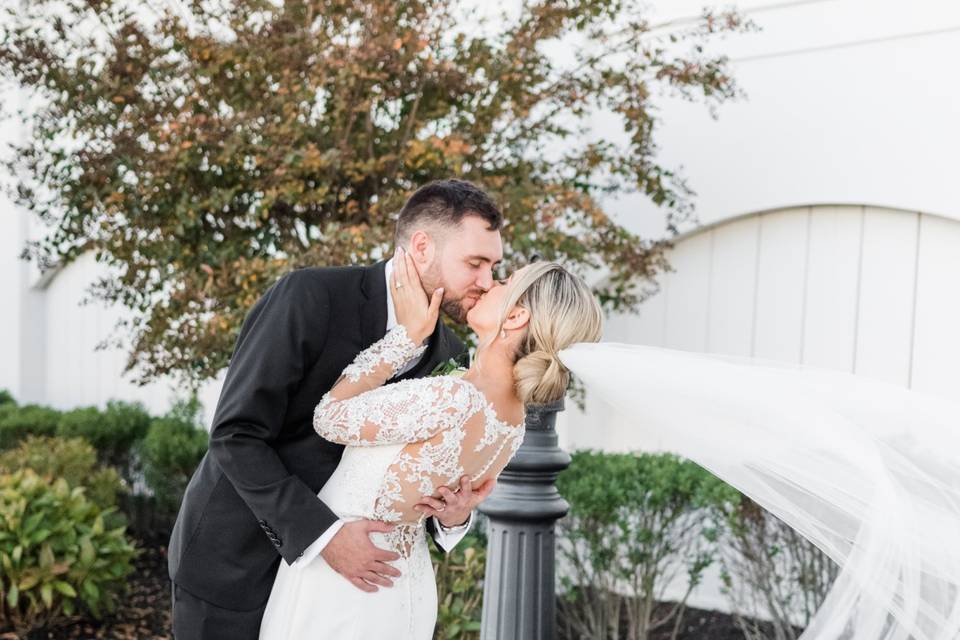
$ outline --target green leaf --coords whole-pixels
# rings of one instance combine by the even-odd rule
[[[39,556],[39,564],[42,569],[50,569],[54,563],[55,559],[51,546],[48,544],[44,544],[41,549]]]
[[[19,590],[24,591],[29,590],[38,584],[40,580],[39,574],[35,571],[29,572],[20,577],[18,584]]]
[[[90,599],[88,602],[93,601],[95,602],[100,596],[100,590],[96,584],[93,580],[88,579],[84,580],[81,587],[83,591]]]
[[[51,530],[45,528],[41,528],[33,533],[30,539],[31,543],[35,545],[40,543],[47,539],[51,534]]]
[[[83,537],[80,542],[80,561],[82,565],[87,566],[91,565],[94,562],[96,555],[95,549],[90,541],[89,537]]]
[[[77,598],[77,593],[73,586],[66,582],[61,580],[58,580],[53,583],[54,588],[59,592],[65,596],[69,598]]]

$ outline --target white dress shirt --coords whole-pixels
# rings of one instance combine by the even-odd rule
[[[447,552],[453,549],[467,533],[473,521],[472,511],[467,521],[462,525],[448,528],[442,525],[438,520],[434,518],[435,530],[436,530],[435,541]],[[297,567],[306,566],[319,554],[342,527],[346,522],[339,518],[313,543],[304,550],[295,562],[290,566]],[[385,273],[387,297],[387,316],[386,331],[388,332],[397,325],[396,314],[392,297],[391,277],[393,270],[393,260],[391,259],[385,264]],[[394,377],[398,376],[408,371],[418,364],[418,361],[412,361],[396,373]]]

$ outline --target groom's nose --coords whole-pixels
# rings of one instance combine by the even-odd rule
[[[488,291],[493,285],[493,280],[492,269],[482,269],[478,277],[475,282],[476,286],[484,292]]]

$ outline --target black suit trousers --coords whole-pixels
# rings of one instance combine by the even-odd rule
[[[172,595],[172,626],[174,640],[258,640],[259,629],[266,604],[249,611],[237,611],[219,607],[197,597],[171,581]]]

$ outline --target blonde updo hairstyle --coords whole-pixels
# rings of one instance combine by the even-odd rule
[[[527,309],[530,317],[520,341],[513,370],[518,397],[525,404],[543,404],[553,402],[563,397],[568,387],[570,374],[557,357],[559,351],[577,342],[598,342],[601,336],[603,323],[602,310],[594,295],[584,281],[555,262],[544,261],[533,263],[514,274],[500,316],[495,336],[499,334],[510,309],[517,305]]]

